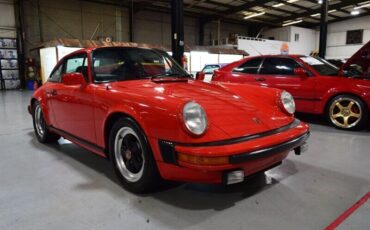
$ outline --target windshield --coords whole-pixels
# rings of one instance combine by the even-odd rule
[[[111,47],[107,48],[96,49],[93,53],[93,64],[94,80],[98,82],[120,81],[129,80],[136,80],[157,77],[187,77],[190,75],[178,65],[166,52],[157,50],[140,48],[122,47]]]
[[[318,57],[304,56],[305,57],[300,57],[301,60],[306,63],[321,75],[328,76],[337,76],[338,74],[339,68],[334,65],[330,63],[324,59]]]

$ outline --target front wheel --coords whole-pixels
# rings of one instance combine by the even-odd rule
[[[60,136],[56,134],[49,131],[46,124],[40,103],[38,102],[33,103],[32,112],[33,123],[35,134],[39,142],[44,143],[56,142],[60,137]]]
[[[158,171],[157,167],[148,142],[141,128],[130,118],[120,118],[113,126],[110,132],[109,141],[110,156],[116,173],[123,185],[130,191],[136,193],[142,193],[151,191],[157,188],[161,180]]]
[[[364,102],[358,98],[354,96],[350,95],[338,95],[332,99],[329,103],[327,110],[327,115],[329,122],[337,128],[347,130],[358,130],[363,129],[367,126],[368,118],[368,109]]]

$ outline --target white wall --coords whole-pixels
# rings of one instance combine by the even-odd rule
[[[317,50],[317,43],[316,39],[317,33],[315,30],[304,28],[293,26],[292,26],[290,30],[290,35],[289,52],[292,54],[303,54],[308,55],[313,51]],[[295,34],[299,34],[299,40],[295,42]]]
[[[245,50],[250,53],[254,55],[263,54],[280,54],[281,45],[286,42],[289,46],[289,54],[300,54],[309,55],[313,51],[315,51],[317,46],[316,37],[317,32],[315,30],[309,29],[293,26],[287,26],[289,27],[284,27],[267,30],[262,32],[263,38],[268,38],[272,37],[276,40],[264,40],[263,42],[243,40],[240,40],[239,44],[239,48]],[[299,34],[299,40],[295,42],[295,34]],[[252,50],[256,50],[256,52]]]
[[[331,59],[337,59],[348,58],[351,56],[366,43],[370,40],[370,16],[366,16],[364,17],[360,17],[348,20],[335,23],[329,24],[328,28],[328,32],[327,49],[326,58]],[[346,45],[346,32],[349,30],[356,30],[358,29],[363,29],[363,44],[355,45]]]

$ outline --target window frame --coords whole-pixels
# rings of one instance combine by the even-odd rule
[[[71,56],[67,56],[64,60],[64,66],[62,72],[62,76],[67,73],[66,72],[67,64],[68,60],[73,59],[80,56],[83,56],[83,59],[82,66],[84,66],[86,62],[87,66],[87,70],[88,69],[90,68],[88,54],[85,52],[81,52],[83,53],[78,53]],[[90,71],[87,71],[87,76],[84,76],[86,83],[89,83],[90,81],[88,73]],[[75,71],[73,72],[69,72],[72,73],[77,72]]]
[[[62,59],[54,68],[47,80],[48,82],[61,83],[62,79],[62,77],[66,72],[66,68],[67,62],[68,60],[80,55],[84,56],[83,64],[87,63],[87,68],[90,68],[88,54],[85,52],[81,53],[78,53],[74,55],[70,56],[67,56],[63,58]],[[61,71],[61,75],[59,79],[59,81],[53,80],[52,81],[51,77],[60,67],[62,68]],[[89,77],[90,76],[86,76],[85,79],[88,84],[90,82]]]
[[[262,57],[256,57],[252,58],[248,60],[245,62],[244,62],[238,66],[233,68],[232,73],[243,74],[259,74],[263,61],[264,63],[264,58]],[[243,65],[251,61],[252,61],[257,59],[261,59],[259,66],[257,68],[257,72],[255,73],[250,73],[238,72],[234,70],[237,68],[238,68]]]
[[[294,73],[290,75],[278,74],[267,74],[263,73],[262,75],[261,71],[262,67],[266,59],[273,58],[284,59],[288,59],[293,61],[297,63],[299,67],[304,69],[308,74],[308,76],[312,76],[313,75],[311,71],[310,71],[301,63],[294,58],[288,56],[286,57],[281,57],[279,56],[275,57],[271,56],[273,57],[264,57],[262,61],[259,69],[258,72],[259,75],[274,76],[281,76],[298,77]]]

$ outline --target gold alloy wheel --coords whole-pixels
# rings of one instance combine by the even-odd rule
[[[331,121],[337,126],[341,128],[347,129],[351,128],[355,126],[361,121],[362,115],[362,110],[360,105],[355,99],[347,97],[342,97],[332,102],[332,103],[329,110],[330,116]]]

